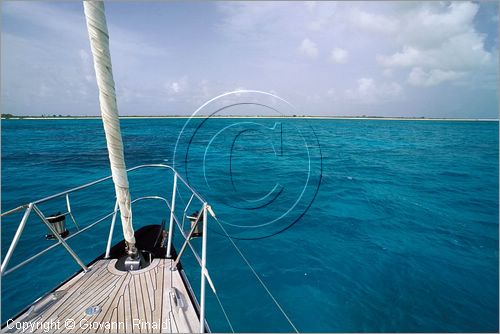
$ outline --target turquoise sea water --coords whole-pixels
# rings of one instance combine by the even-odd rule
[[[189,125],[174,150],[184,119],[122,119],[127,167],[151,163],[175,163],[181,172],[210,203],[229,231],[237,243],[299,330],[306,332],[497,332],[499,324],[498,211],[498,122],[267,119],[247,120],[217,119]],[[109,167],[101,120],[2,120],[1,202],[3,211],[108,175]],[[235,331],[288,331],[292,329],[218,228],[215,224],[209,230],[208,259],[209,271]],[[2,279],[2,322],[77,270],[77,266],[63,250],[59,248]],[[84,227],[112,209],[114,204],[112,184],[106,183],[91,191],[78,193],[72,198],[76,220]],[[109,227],[109,220],[68,242],[86,262],[103,253]],[[51,244],[44,239],[45,229],[35,217],[29,220],[11,266]],[[171,190],[171,182],[155,172],[146,170],[129,175],[132,195],[159,194]],[[150,202],[134,207],[134,226],[160,223],[168,214]],[[229,331],[228,327],[215,299],[210,295],[207,302],[207,318],[213,331]],[[20,219],[20,214],[2,220],[2,252],[4,256]],[[199,289],[199,275],[190,256],[186,256],[184,263],[195,291]],[[64,199],[40,208],[48,214],[63,210]],[[178,204],[188,200],[184,193]]]

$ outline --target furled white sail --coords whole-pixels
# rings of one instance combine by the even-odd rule
[[[87,25],[99,92],[100,105],[106,138],[113,181],[115,186],[116,195],[119,205],[124,237],[126,241],[129,252],[135,251],[135,240],[132,219],[131,203],[129,190],[129,186],[123,152],[123,146],[118,113],[109,47],[109,38],[104,10],[104,3],[101,1],[83,1],[84,9]]]

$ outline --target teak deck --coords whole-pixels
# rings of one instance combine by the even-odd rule
[[[187,288],[178,270],[170,271],[171,259],[156,259],[146,268],[136,271],[127,272],[116,270],[115,265],[117,259],[111,260],[99,260],[92,265],[87,273],[81,272],[52,293],[40,300],[2,330],[4,332],[19,332],[23,330],[15,327],[30,322],[35,325],[24,332],[43,332],[50,328],[49,332],[108,333],[146,333],[197,332],[199,328],[199,319]],[[99,311],[92,315],[87,314],[88,309],[94,307]]]

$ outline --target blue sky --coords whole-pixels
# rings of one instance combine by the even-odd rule
[[[254,89],[275,93],[293,103],[303,115],[357,115],[498,118],[498,2],[173,2],[114,2],[105,2],[119,109],[121,115],[167,115],[190,114],[205,101],[219,94],[236,89]],[[2,112],[23,115],[59,114],[68,115],[99,115],[98,99],[91,54],[81,2],[40,2],[2,1],[1,57],[1,88]]]

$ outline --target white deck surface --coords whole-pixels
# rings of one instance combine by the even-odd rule
[[[48,332],[66,332],[93,333],[144,333],[197,332],[199,328],[199,320],[179,272],[170,270],[171,259],[155,259],[148,267],[137,271],[125,272],[115,269],[116,260],[100,260],[93,264],[89,272],[79,274],[51,294],[41,300],[3,329],[4,332],[22,332],[22,328],[16,330],[16,321],[18,327],[30,323],[34,325],[24,332]],[[101,311],[94,315],[87,315],[86,310],[90,307],[100,307]],[[172,287],[176,289],[181,301],[175,299]]]

